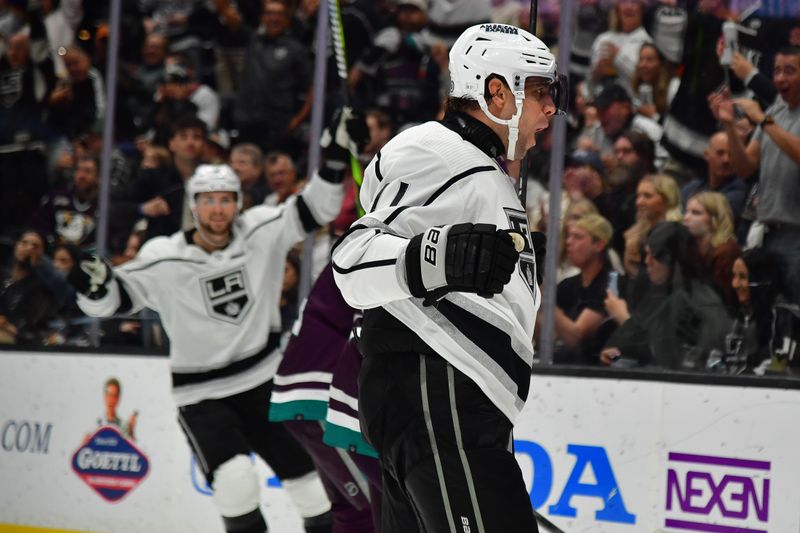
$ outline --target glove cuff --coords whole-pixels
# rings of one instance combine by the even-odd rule
[[[423,297],[436,290],[447,286],[446,271],[445,267],[447,243],[447,236],[451,226],[429,228],[423,233],[412,238],[406,250],[406,264],[409,289],[414,297]]]
[[[332,163],[334,162],[325,162],[318,172],[320,178],[330,183],[338,184],[342,182],[346,174],[345,172],[346,166],[342,164],[341,167]]]

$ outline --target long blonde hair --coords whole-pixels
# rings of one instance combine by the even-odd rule
[[[624,232],[625,242],[625,247],[623,261],[626,272],[631,275],[635,275],[642,260],[641,252],[647,234],[654,225],[646,218],[637,216],[636,222]],[[680,203],[680,192],[677,184],[674,179],[667,175],[657,174],[649,174],[641,179],[640,183],[647,181],[652,184],[656,191],[662,198],[666,207],[664,221],[681,222],[682,218]]]
[[[665,221],[682,222],[682,215],[680,201],[680,190],[675,180],[670,176],[663,174],[648,174],[640,181],[648,181],[652,183],[657,192],[663,199],[667,208],[665,215]]]
[[[716,247],[734,239],[734,227],[732,210],[727,199],[723,194],[717,192],[703,191],[692,196],[686,201],[696,200],[703,208],[709,216],[711,233],[710,240],[711,246]]]

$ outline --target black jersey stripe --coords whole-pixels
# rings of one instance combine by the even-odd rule
[[[394,198],[390,204],[391,207],[397,206],[410,185],[404,182],[400,182],[400,186],[398,191]]]
[[[462,334],[490,357],[518,386],[517,394],[520,399],[526,400],[530,384],[531,368],[516,352],[513,348],[509,334],[447,300],[440,300],[435,308]]]
[[[376,176],[379,182],[383,181],[383,177],[380,168],[381,153],[379,150],[376,155],[375,164],[375,170]]]
[[[368,228],[367,226],[362,224],[356,224],[350,228],[343,234],[339,237],[332,247],[331,250],[331,254],[332,256],[338,246],[342,243],[353,233],[360,230]]]
[[[412,206],[402,206],[397,209],[390,214],[383,222],[384,224],[388,225],[404,211],[410,208]]]
[[[274,217],[270,219],[265,220],[254,226],[245,234],[244,239],[250,238],[253,234],[255,232],[264,226],[280,219],[284,213],[283,208],[280,213]]]
[[[476,173],[490,171],[496,171],[496,168],[492,166],[478,166],[466,170],[451,178],[428,198],[422,205],[424,207],[431,204],[449,188],[459,181]],[[391,213],[383,222],[388,225],[404,211],[415,206],[402,206]]]
[[[492,171],[498,170],[492,166],[477,166],[479,167],[474,167],[462,172],[448,180],[445,184],[432,194],[422,205],[427,206],[434,202],[434,201],[450,187],[459,181],[473,174],[481,172]]]
[[[378,204],[383,193],[390,184],[385,184],[379,191],[376,196],[369,211],[371,212],[375,210]]]
[[[172,372],[172,379],[173,387],[178,387],[207,382],[213,380],[231,376],[242,373],[252,368],[267,358],[280,344],[280,333],[271,333],[265,347],[255,354],[243,359],[234,362],[226,366],[207,371],[195,372]]]
[[[156,260],[138,267],[128,268],[123,268],[122,271],[126,273],[135,272],[145,270],[163,262],[172,262],[198,264],[204,264],[204,261],[175,257],[169,257]]]
[[[397,263],[397,259],[388,259],[361,263],[349,268],[343,268],[339,266],[334,262],[332,262],[332,266],[334,270],[338,273],[343,274],[348,274],[352,272],[364,269],[371,268],[393,265]]]
[[[321,227],[321,225],[316,220],[310,210],[302,195],[298,195],[296,205],[302,225],[306,233],[309,233]]]

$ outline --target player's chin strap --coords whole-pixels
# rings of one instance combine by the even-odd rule
[[[485,98],[478,98],[477,100],[480,107],[489,119],[496,123],[508,126],[508,139],[506,160],[513,161],[515,156],[516,146],[519,135],[519,130],[518,126],[522,111],[524,95],[514,92],[516,108],[515,114],[509,119],[500,119],[489,111]]]

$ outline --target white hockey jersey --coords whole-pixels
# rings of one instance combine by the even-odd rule
[[[187,234],[179,232],[169,237],[159,237],[146,242],[135,259],[113,270],[115,276],[105,297],[96,301],[79,295],[78,304],[88,316],[108,316],[116,312],[121,303],[120,284],[131,299],[132,312],[148,307],[158,312],[171,343],[170,356],[174,396],[178,407],[208,399],[225,397],[254,388],[273,377],[280,361],[279,341],[281,328],[279,306],[286,256],[289,249],[309,232],[333,219],[340,209],[343,194],[341,185],[328,183],[316,175],[300,194],[289,199],[279,207],[257,206],[243,213],[234,224],[232,241],[225,249],[209,253],[187,240]]]
[[[360,197],[367,214],[355,222],[333,251],[335,279],[348,303],[355,308],[368,309],[381,306],[415,333],[429,346],[459,370],[476,382],[501,411],[513,422],[524,404],[528,392],[533,353],[532,342],[535,318],[540,300],[526,214],[519,202],[513,182],[497,161],[442,124],[430,122],[409,129],[393,138],[376,156],[367,167]],[[500,294],[488,299],[469,293],[451,292],[436,306],[424,307],[421,299],[411,297],[406,280],[404,256],[409,239],[431,227],[465,222],[495,224],[498,228],[513,229],[525,235],[527,244],[521,255],[518,271]]]

